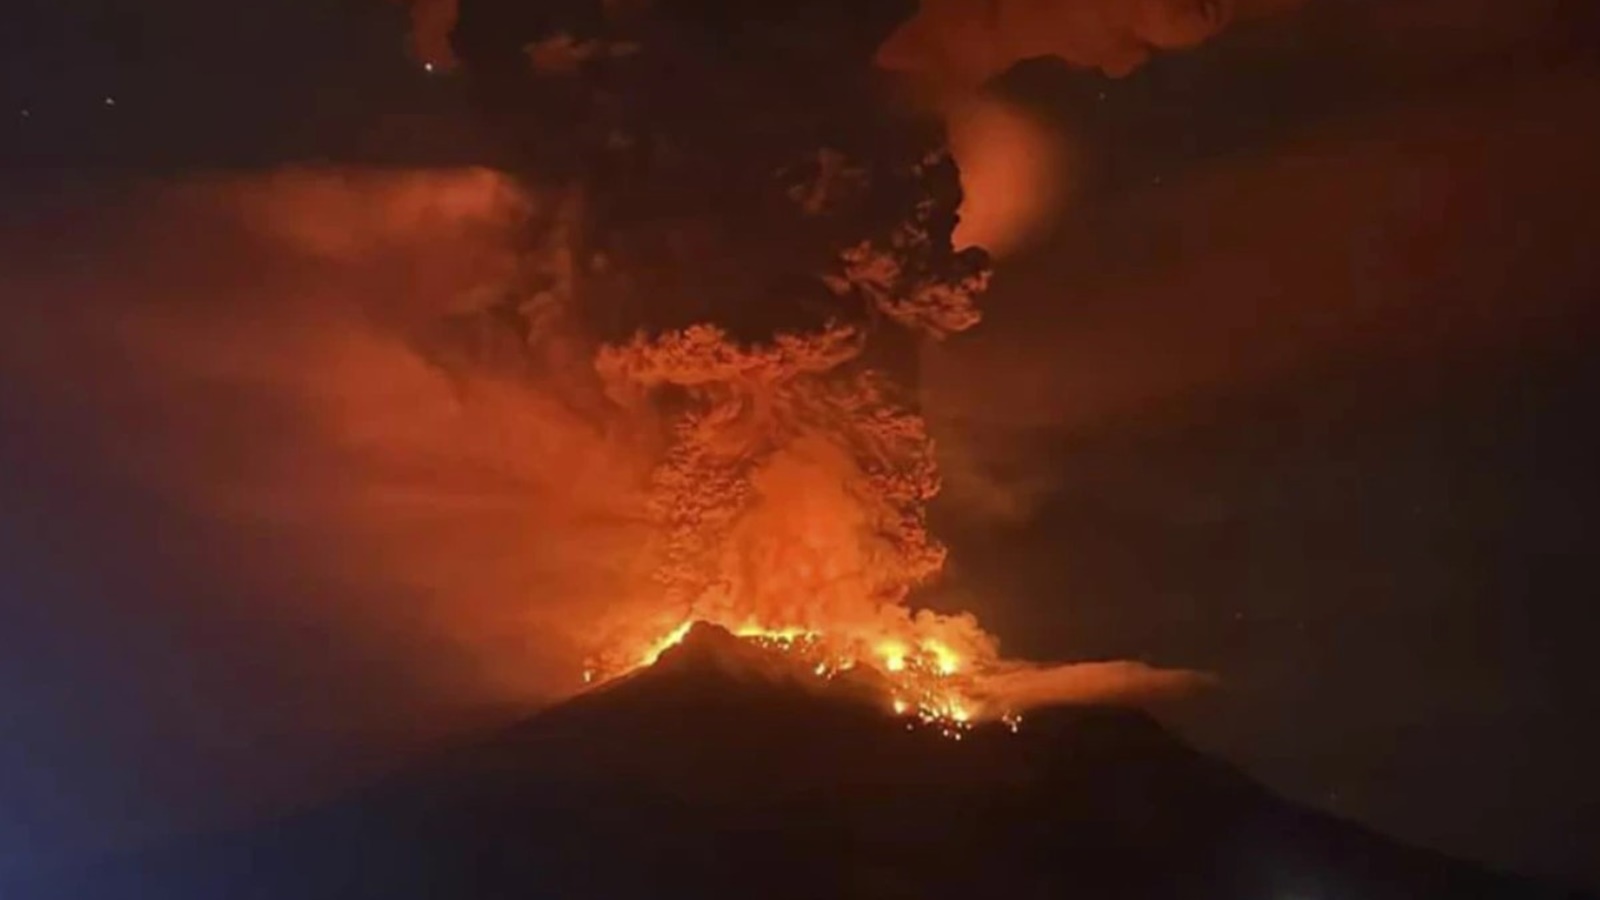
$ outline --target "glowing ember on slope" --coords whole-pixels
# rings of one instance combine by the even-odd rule
[[[912,619],[906,637],[850,638],[846,633],[802,628],[718,627],[741,640],[771,653],[796,676],[826,682],[848,675],[866,676],[859,683],[877,686],[885,711],[905,720],[909,730],[924,726],[956,741],[980,723],[995,722],[1014,734],[1020,731],[1026,709],[1067,704],[1135,704],[1188,694],[1215,684],[1212,675],[1186,670],[1157,669],[1133,662],[1093,662],[1046,665],[1002,659],[989,643],[977,654],[965,655],[938,638],[917,638],[916,627],[936,627],[944,620],[925,613]],[[653,666],[672,648],[686,641],[701,619],[682,622],[654,641],[645,642],[613,666],[597,660],[583,673],[586,683],[607,681]],[[958,620],[971,626],[969,617]]]
[[[983,716],[983,706],[969,695],[967,679],[963,678],[964,661],[957,652],[936,638],[910,642],[892,638],[873,642],[831,639],[818,631],[797,628],[771,629],[748,625],[728,629],[733,635],[755,646],[793,659],[795,672],[807,672],[820,680],[830,680],[863,666],[881,674],[887,684],[886,701],[889,711],[935,729],[942,735],[957,739],[979,719],[1002,717],[1013,730],[1019,718],[999,711]],[[687,620],[647,646],[634,664],[612,672],[593,667],[585,671],[585,682],[614,678],[654,665],[666,651],[682,643],[696,623]]]

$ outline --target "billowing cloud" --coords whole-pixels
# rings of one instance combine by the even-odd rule
[[[518,226],[538,205],[493,172],[321,170],[222,176],[133,186],[83,183],[18,193],[30,226],[0,241],[10,326],[0,338],[0,398],[8,420],[0,447],[0,482],[19,530],[0,529],[0,553],[15,561],[0,604],[13,642],[0,703],[11,725],[0,792],[5,822],[30,836],[24,854],[200,822],[260,805],[290,802],[336,778],[367,774],[424,741],[576,688],[593,616],[624,603],[641,541],[638,443],[615,440],[606,419],[556,376],[496,369],[492,331],[452,314],[503,294],[526,257]]]
[[[1127,75],[1148,60],[1154,52],[1192,48],[1217,35],[1237,19],[1270,11],[1289,3],[1226,0],[923,0],[918,12],[885,41],[878,52],[877,63],[887,70],[904,73],[949,89],[971,89],[1004,72],[1020,61],[1053,56],[1072,66],[1097,69],[1114,76]]]
[[[410,11],[412,50],[413,54],[419,61],[443,70],[453,68],[458,62],[450,39],[459,17],[459,0],[397,0],[408,5]]]
[[[980,246],[996,257],[1005,256],[1025,245],[1062,205],[1071,192],[1074,177],[1072,143],[1066,134],[1043,116],[1016,103],[988,95],[973,95],[949,103],[945,115],[952,152],[959,162],[964,196],[959,224],[953,239],[957,247]]]
[[[1485,93],[1466,93],[1311,128],[1277,146],[1210,162],[1116,200],[1065,230],[1050,246],[1009,266],[998,279],[985,325],[964,340],[928,349],[923,372],[927,403],[947,461],[947,498],[997,515],[1022,516],[1063,464],[1053,443],[1065,435],[1084,435],[1157,409],[1254,388],[1344,358],[1462,362],[1565,338],[1573,318],[1600,285],[1600,272],[1583,243],[1600,225],[1587,161],[1600,151],[1600,132],[1587,112],[1600,102],[1600,82],[1578,76],[1536,78]]]

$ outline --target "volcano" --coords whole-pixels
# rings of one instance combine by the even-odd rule
[[[1188,748],[1153,719],[1134,709],[1077,707],[1037,711],[1023,724],[979,723],[956,739],[885,710],[871,671],[821,681],[784,655],[701,624],[654,665],[553,707],[478,745],[461,748],[337,803],[248,831],[196,841],[96,869],[26,894],[43,898],[284,898],[452,898],[643,898],[647,897],[1036,898],[1464,898],[1565,896],[1538,885],[1387,840],[1363,828],[1283,801],[1228,766]]]

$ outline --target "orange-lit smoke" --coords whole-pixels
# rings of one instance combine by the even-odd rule
[[[1018,710],[1049,704],[1139,704],[1170,697],[1181,697],[1215,685],[1216,677],[1204,672],[1156,668],[1130,660],[1055,666],[1002,664],[974,683],[973,694],[976,700],[991,707]]]
[[[869,663],[905,683],[921,678],[961,680],[960,690],[922,691],[906,705],[938,708],[938,718],[967,719],[973,712],[960,700],[1001,667],[995,641],[970,617],[913,612],[908,598],[941,571],[945,550],[928,532],[924,509],[939,488],[933,442],[900,389],[859,362],[871,334],[861,326],[830,326],[816,332],[776,334],[764,343],[738,343],[710,323],[598,349],[593,361],[613,415],[656,456],[643,491],[650,535],[641,558],[652,583],[641,592],[617,593],[600,617],[585,677],[603,679],[649,662],[699,619],[766,640],[803,635],[821,670]],[[1187,47],[1222,29],[1233,7],[1171,2],[1116,5],[1012,4],[991,35],[973,32],[962,4],[931,3],[884,45],[880,64],[935,80],[976,84],[1037,49],[1113,70],[1131,68],[1148,47]],[[1065,142],[1017,107],[965,94],[945,107],[968,196],[956,241],[1005,252],[1037,230],[1064,193]],[[894,326],[940,339],[976,325],[981,277],[952,285],[913,283],[895,252],[864,245],[845,252],[835,273],[816,273],[837,290],[856,290]],[[414,3],[418,47],[446,45],[455,4]],[[997,700],[1005,684],[1021,684],[1015,668],[1007,666],[1008,680],[988,684],[993,715],[1015,705]],[[897,240],[926,240],[914,222]]]
[[[910,606],[911,594],[940,573],[946,552],[929,531],[925,509],[940,487],[935,455],[924,417],[909,405],[904,390],[859,360],[868,342],[879,335],[870,325],[830,325],[810,333],[776,333],[767,343],[742,344],[709,323],[600,349],[596,365],[610,397],[622,410],[648,411],[664,401],[671,411],[662,423],[667,445],[651,479],[656,615],[645,617],[635,607],[617,619],[585,678],[603,680],[651,663],[696,622],[708,622],[797,657],[820,678],[867,666],[886,679],[889,709],[921,720],[956,738],[977,719],[1009,717],[1032,705],[1059,700],[1115,699],[1197,684],[1189,673],[1154,673],[1141,668],[1036,667],[1001,660],[997,643],[970,614],[942,615]],[[865,244],[843,255],[834,285],[859,289],[897,324],[936,338],[964,331],[978,322],[975,304],[986,277],[906,286],[900,277],[899,254],[916,252],[914,240],[928,240],[929,229],[911,221],[892,250]]]
[[[1146,63],[1154,52],[1192,48],[1219,34],[1233,22],[1278,12],[1296,5],[1297,0],[930,0],[923,0],[917,13],[895,30],[878,49],[876,65],[907,80],[919,102],[931,104],[946,120],[953,152],[961,167],[964,200],[957,246],[976,245],[1004,257],[1041,231],[1069,197],[1071,182],[1071,146],[1065,135],[1037,115],[985,91],[984,86],[1022,61],[1052,57],[1074,67],[1097,69],[1113,77],[1125,76]]]
[[[957,248],[980,246],[996,257],[1007,256],[1040,232],[1066,201],[1070,188],[1072,162],[1068,140],[1058,128],[1017,103],[990,95],[975,94],[949,103],[945,115],[952,153],[959,162],[964,197],[954,241]]]
[[[938,486],[932,442],[895,385],[857,363],[865,336],[849,327],[738,346],[709,325],[602,349],[575,333],[549,298],[527,298],[541,332],[526,342],[475,314],[561,252],[527,252],[528,222],[560,217],[560,205],[524,195],[494,173],[305,171],[198,181],[135,192],[139,237],[127,237],[100,273],[56,281],[11,359],[46,397],[91,418],[116,466],[214,521],[219,532],[276,535],[239,559],[283,573],[282,600],[249,614],[284,622],[317,623],[353,652],[405,658],[416,708],[553,698],[582,687],[584,670],[601,677],[645,664],[692,621],[707,620],[764,640],[803,640],[820,670],[872,665],[895,680],[894,705],[949,724],[1018,707],[1005,693],[1017,667],[1000,665],[997,644],[972,617],[913,610],[908,596],[940,571],[944,552],[925,527],[924,506]],[[960,293],[915,292],[882,300],[931,331],[959,330],[977,320]],[[882,287],[887,268],[859,249],[847,276]],[[341,587],[296,595],[309,573]]]
[[[592,669],[602,679],[648,662],[698,620],[766,640],[806,637],[802,649],[820,674],[865,663],[896,675],[925,661],[936,679],[995,659],[993,641],[970,616],[942,616],[910,609],[908,595],[940,571],[945,553],[926,528],[925,507],[939,487],[932,446],[921,418],[905,406],[896,385],[856,363],[869,335],[857,327],[836,326],[807,334],[780,334],[767,345],[741,345],[709,324],[602,349],[597,364],[611,395],[623,409],[647,410],[663,389],[679,394],[679,409],[664,424],[669,444],[651,480],[657,615],[618,617]],[[910,670],[898,679],[922,709],[956,713],[955,699],[927,685],[912,688]]]
[[[418,61],[442,70],[454,68],[458,63],[452,44],[451,37],[459,16],[459,0],[398,0],[408,5],[411,19],[412,52]]]
[[[356,583],[385,586],[397,605],[350,612],[459,647],[478,685],[519,697],[575,688],[585,655],[599,677],[639,665],[687,622],[704,619],[751,635],[820,634],[825,666],[853,662],[954,683],[941,711],[956,719],[975,714],[949,697],[985,697],[993,714],[1062,694],[1081,698],[1091,680],[1005,664],[974,618],[913,611],[909,597],[941,570],[945,551],[927,530],[924,509],[939,487],[932,439],[898,387],[859,362],[868,332],[848,325],[741,345],[711,323],[602,348],[579,331],[560,277],[564,252],[559,198],[528,197],[491,172],[427,173],[308,172],[207,182],[160,195],[191,222],[223,222],[249,248],[231,263],[209,257],[218,277],[195,293],[85,317],[90,339],[137,363],[104,387],[147,394],[165,425],[126,450],[143,473],[193,498],[217,516],[270,523],[293,536],[293,549]],[[1047,195],[1041,136],[1014,110],[975,107],[957,126],[958,145],[999,147],[993,162],[973,157],[971,239],[1005,245],[1038,210],[977,198],[977,193]],[[851,248],[827,277],[868,299],[886,324],[940,339],[974,326],[982,276],[953,284],[918,282],[886,248]],[[1227,18],[1155,5],[1114,20],[1148,46],[1182,46],[1214,32]],[[442,64],[453,3],[414,5],[419,54]],[[188,399],[233,397],[234,432],[208,447],[218,427]],[[165,248],[172,274],[201,256],[182,245]],[[500,327],[490,309],[514,309],[530,332]],[[1114,670],[1129,683],[1148,683],[1144,671]],[[529,252],[525,237],[546,234],[550,245]],[[904,241],[928,232],[909,222]]]
[[[475,312],[510,290],[531,263],[524,250],[526,221],[551,212],[500,175],[479,170],[416,172],[340,170],[223,177],[145,187],[120,203],[97,198],[108,233],[104,247],[77,237],[102,262],[81,274],[45,273],[35,318],[5,347],[41,396],[83,412],[119,469],[216,521],[217,533],[271,533],[240,561],[272,558],[278,571],[346,586],[311,598],[286,590],[279,608],[253,611],[267,618],[322,623],[360,647],[362,634],[393,637],[385,653],[408,653],[419,681],[452,685],[476,704],[553,696],[576,684],[586,639],[601,611],[624,607],[646,575],[646,480],[654,459],[648,441],[618,423],[601,401],[583,349],[562,340],[543,341],[533,352],[485,325]]]
[[[1296,4],[1297,0],[922,0],[918,12],[881,45],[876,62],[887,70],[904,73],[943,91],[960,92],[973,90],[1024,60],[1053,57],[1076,67],[1096,69],[1115,77],[1133,72],[1156,52],[1193,48],[1219,34],[1233,22],[1278,11]]]
[[[1138,69],[1154,52],[1192,48],[1218,34],[1234,21],[1270,14],[1298,5],[1303,0],[998,0],[922,0],[920,9],[881,45],[876,62],[885,69],[911,75],[947,90],[971,91],[1022,60],[1053,56],[1075,66],[1098,69],[1116,77]],[[459,0],[397,0],[409,6],[413,53],[419,60],[445,69],[457,64],[450,37],[459,17]],[[644,4],[622,0],[605,3],[611,13],[621,13]]]

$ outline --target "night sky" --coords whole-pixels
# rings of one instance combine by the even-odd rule
[[[1073,202],[1034,246],[1001,264],[985,326],[925,359],[926,393],[949,453],[949,489],[936,513],[953,550],[952,579],[930,600],[974,608],[1014,655],[1041,658],[1133,658],[1218,672],[1223,687],[1166,713],[1185,735],[1287,794],[1402,838],[1498,865],[1600,885],[1600,683],[1589,663],[1596,633],[1600,366],[1591,353],[1600,288],[1600,118],[1597,18],[1586,3],[1328,0],[1116,81],[1038,64],[1012,74],[1004,88],[1058,122],[1074,143]],[[144,398],[88,401],[70,376],[44,393],[11,378],[12,350],[0,395],[0,718],[10,739],[0,743],[0,871],[43,856],[69,857],[310,799],[496,713],[466,708],[397,661],[403,634],[350,638],[344,623],[306,613],[262,617],[286,592],[311,597],[350,587],[258,551],[282,536],[217,526],[125,472],[120,442],[150,426]],[[84,285],[125,270],[145,213],[128,184],[313,161],[393,166],[496,162],[450,76],[429,75],[406,57],[404,10],[358,0],[232,4],[30,0],[0,34],[0,160],[9,200],[0,215],[0,283],[23,328]],[[191,252],[213,262],[228,253],[201,242]]]

